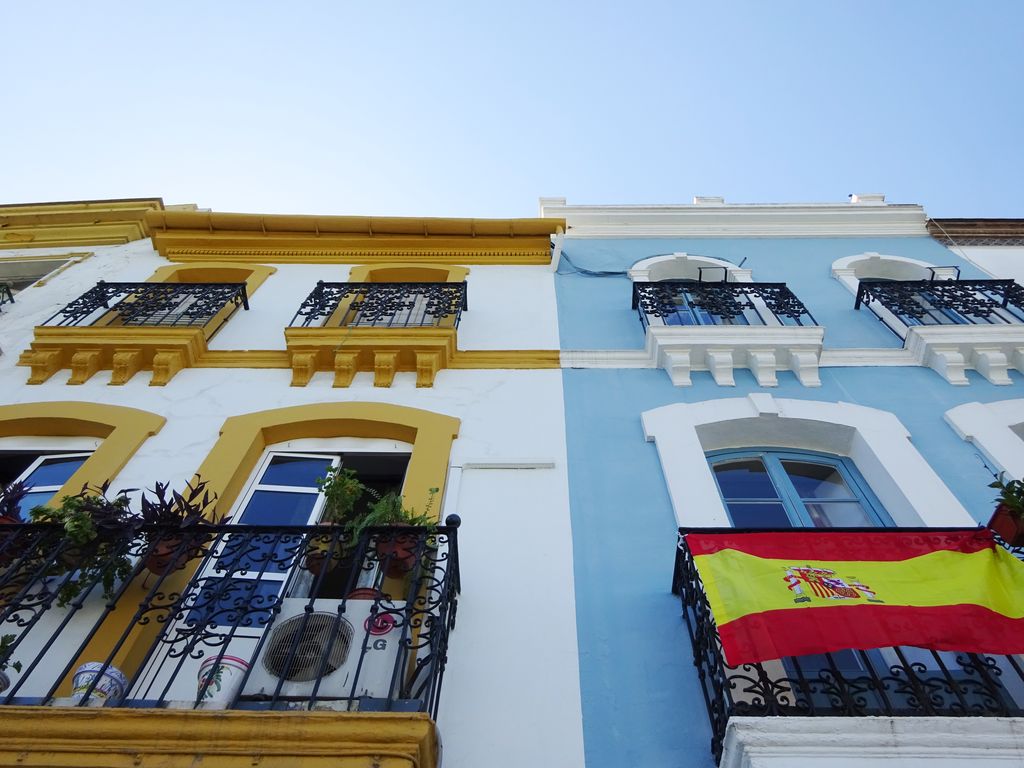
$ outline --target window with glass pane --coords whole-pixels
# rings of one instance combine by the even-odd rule
[[[37,506],[48,504],[60,489],[90,456],[90,452],[41,454],[37,453],[23,453],[4,455],[4,466],[10,469],[0,480],[6,484],[21,481],[32,490],[19,502],[19,511],[22,520],[26,520],[31,509]]]
[[[709,455],[709,462],[734,527],[742,528],[783,527],[867,527],[891,524],[891,520],[850,461],[842,457],[811,453],[764,450],[717,452]]]

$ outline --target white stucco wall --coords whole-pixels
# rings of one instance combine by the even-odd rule
[[[444,513],[462,516],[459,540],[463,587],[442,690],[439,723],[447,768],[518,768],[525,765],[583,766],[583,751],[562,385],[560,370],[443,370],[432,388],[415,388],[415,374],[399,372],[391,388],[373,388],[371,374],[358,374],[349,389],[332,388],[330,374],[317,374],[307,387],[290,387],[290,370],[186,369],[164,387],[148,387],[148,376],[137,376],[122,387],[108,387],[109,373],[101,372],[81,386],[68,387],[66,369],[42,385],[27,386],[28,369],[14,365],[31,340],[32,327],[99,280],[142,281],[165,262],[144,242],[96,250],[97,256],[55,277],[46,287],[27,289],[0,316],[3,352],[0,358],[0,404],[73,400],[134,407],[166,416],[166,426],[142,446],[113,482],[113,488],[150,486],[159,479],[180,484],[193,474],[213,446],[225,417],[291,405],[344,401],[387,402],[459,417],[462,429],[453,447]],[[557,347],[552,273],[530,267],[474,267],[470,276],[469,302],[459,339],[468,347],[496,349]],[[216,339],[215,348],[283,348],[282,327],[317,279],[345,279],[345,268],[285,265],[256,292],[249,315],[236,315]],[[17,447],[17,440],[5,440],[3,449]]]
[[[962,253],[977,266],[995,277],[1011,278],[1024,284],[1024,246],[1011,247],[999,246],[959,246],[953,249],[956,253]]]

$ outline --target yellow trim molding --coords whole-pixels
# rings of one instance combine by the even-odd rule
[[[217,711],[159,709],[27,707],[4,706],[4,737],[0,750],[0,768],[197,768],[334,768],[436,768],[439,754],[435,723],[424,713],[344,713],[223,710]]]
[[[351,267],[347,282],[437,282],[460,283],[465,281],[470,270],[466,267],[438,265],[423,265],[412,263],[391,263],[376,265],[363,265]]]
[[[561,367],[559,350],[458,350],[449,364],[450,369],[556,369]]]
[[[164,211],[164,203],[159,197],[133,199],[23,204],[0,206],[0,248],[66,247],[121,244],[148,237],[144,214],[150,211]]]
[[[245,283],[247,294],[250,298],[267,279],[278,270],[274,267],[257,264],[240,264],[228,262],[195,262],[197,263],[170,265],[158,268],[146,282],[181,283]]]
[[[396,372],[416,371],[417,376],[416,387],[432,387],[437,372],[448,366],[456,350],[456,328],[426,327],[399,328],[346,326],[317,328],[289,327],[284,330],[292,374],[292,386],[306,386],[316,371],[334,371],[334,387],[348,387],[357,371],[374,371],[374,386],[390,388]]]
[[[434,508],[440,513],[452,444],[459,431],[460,419],[419,409],[382,403],[350,402],[333,402],[287,407],[226,418],[217,442],[196,473],[218,494],[218,509],[227,511],[242,491],[264,451],[270,445],[302,438],[366,437],[392,439],[411,443],[413,448],[403,489],[406,506],[425,509],[431,497],[430,488],[438,488]]]
[[[110,385],[123,385],[141,370],[152,371],[150,386],[165,386],[180,370],[194,366],[205,352],[208,327],[137,327],[115,326],[59,327],[37,326],[30,349],[22,353],[17,364],[32,369],[27,384],[42,384],[61,369],[71,368],[68,384],[82,384],[100,370],[112,370]]]
[[[167,421],[164,417],[142,410],[121,406],[82,402],[38,402],[0,406],[0,437],[31,436],[72,436],[101,438],[103,442],[55,495],[59,497],[78,493],[85,483],[98,484],[114,478],[145,440],[158,432]]]
[[[210,258],[230,262],[317,263],[330,264],[347,263],[388,264],[398,261],[411,265],[436,264],[550,264],[550,236],[564,230],[564,219],[493,219],[411,218],[247,214],[188,211],[150,211],[145,218],[156,249],[167,259],[181,262],[204,261]]]

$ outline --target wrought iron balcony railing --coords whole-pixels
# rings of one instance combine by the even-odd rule
[[[782,283],[755,283],[661,281],[657,282],[634,282],[633,287],[632,307],[637,310],[644,329],[651,325],[682,326],[713,325],[792,326],[816,326],[817,322],[798,298]]]
[[[1016,324],[1024,323],[1024,287],[1009,279],[975,280],[932,280],[913,281],[860,280],[854,309],[866,305],[889,327],[902,337],[906,331],[893,325],[892,317],[907,327],[919,325]]]
[[[249,309],[245,283],[110,283],[101,280],[96,286],[65,306],[42,324],[48,326],[92,326],[97,325],[183,327],[188,326],[205,326],[226,307],[232,305]]]
[[[0,306],[6,303],[14,303],[14,297],[10,285],[4,283],[0,283]]]
[[[7,678],[0,704],[24,705],[392,711],[422,711],[436,717],[450,630],[454,625],[459,582],[457,539],[458,517],[452,516],[436,528],[374,528],[357,541],[347,540],[340,527],[210,526],[187,528],[142,527],[83,546],[74,545],[59,526],[32,524],[0,526],[0,669]],[[137,660],[136,668],[115,669],[115,660],[127,657]]]
[[[731,666],[725,662],[715,622],[695,562],[680,529],[672,591],[679,595],[712,731],[711,751],[719,761],[727,723],[731,716],[849,716],[989,716],[1024,717],[1024,669],[1016,657],[933,651],[909,647],[890,647],[866,651],[852,650]],[[691,529],[695,532],[736,532],[732,529]],[[899,529],[911,535],[929,531],[925,529]]]
[[[467,288],[465,282],[457,283],[418,282],[408,283],[330,283],[321,281],[303,302],[290,323],[294,327],[457,327],[463,310],[467,309]]]

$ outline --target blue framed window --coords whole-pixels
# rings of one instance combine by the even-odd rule
[[[765,449],[744,449],[708,453],[708,460],[733,525],[738,528],[803,527],[861,527],[892,526],[893,522],[851,461],[843,457],[814,452]]]
[[[681,290],[672,298],[676,311],[663,317],[665,325],[749,325],[750,322],[742,312],[732,317],[714,314],[695,304],[693,298],[688,290]],[[674,279],[674,282],[699,284],[697,280],[685,279]]]

